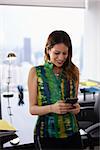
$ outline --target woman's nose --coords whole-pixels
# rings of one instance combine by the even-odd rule
[[[59,56],[59,60],[61,60],[65,59],[65,55],[61,54]]]

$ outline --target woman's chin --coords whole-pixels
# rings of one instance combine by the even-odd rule
[[[64,65],[57,65],[59,64],[55,65],[56,67],[60,68]]]

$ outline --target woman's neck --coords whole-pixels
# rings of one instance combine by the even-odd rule
[[[62,71],[62,67],[58,67],[54,66],[53,71],[56,76],[59,76],[60,75]]]

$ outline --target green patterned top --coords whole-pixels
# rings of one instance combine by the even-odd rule
[[[76,81],[70,80],[66,80],[63,75],[63,73],[58,77],[56,77],[53,71],[53,64],[49,63],[46,63],[42,66],[43,65],[39,66],[36,67],[36,71],[38,79],[38,104],[39,106],[43,106],[47,105],[52,104],[62,99],[63,100],[68,97],[76,97],[75,82]],[[41,138],[46,137],[65,138],[69,136],[78,131],[78,126],[77,121],[75,115],[71,113],[63,114],[60,115],[55,113],[50,113],[42,116],[38,116],[38,118],[35,129],[34,134],[40,136]]]

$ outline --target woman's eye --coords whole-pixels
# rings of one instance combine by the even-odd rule
[[[57,55],[61,54],[59,52],[55,52],[56,56]]]

